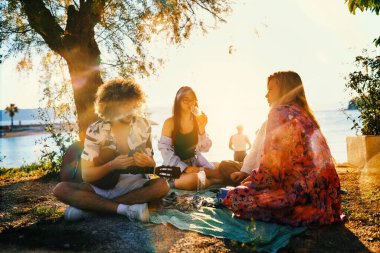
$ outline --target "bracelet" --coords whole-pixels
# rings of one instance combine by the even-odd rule
[[[113,169],[112,168],[112,161],[113,160],[109,161],[109,170]]]

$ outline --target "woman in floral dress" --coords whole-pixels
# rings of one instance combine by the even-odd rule
[[[341,209],[340,184],[329,148],[317,122],[308,105],[300,76],[296,72],[289,71],[287,72],[277,72],[268,77],[267,87],[268,91],[266,97],[271,108],[269,113],[263,151],[259,167],[252,170],[237,188],[229,191],[223,203],[239,218],[274,222],[296,226],[329,224],[341,220]]]

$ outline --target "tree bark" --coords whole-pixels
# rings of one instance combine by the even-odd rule
[[[63,39],[63,49],[61,54],[67,61],[73,89],[75,103],[77,111],[79,131],[79,136],[82,143],[84,142],[85,135],[87,127],[92,123],[98,119],[94,109],[95,96],[98,88],[103,82],[100,73],[100,51],[98,45],[95,40],[94,26],[99,19],[99,16],[103,9],[102,1],[93,1],[89,0],[82,3],[80,9],[76,10],[74,6],[69,6],[67,11],[68,17],[65,32]]]
[[[78,11],[73,5],[67,7],[67,21],[65,31],[61,28],[56,19],[46,7],[43,0],[19,0],[23,6],[23,9],[28,18],[29,24],[38,34],[40,34],[49,47],[51,49],[63,57],[67,62],[71,78],[74,95],[74,99],[77,112],[80,142],[84,143],[85,134],[87,127],[97,119],[94,109],[94,102],[97,89],[102,82],[100,71],[100,51],[95,39],[94,27],[99,21],[104,10],[105,0],[94,0],[80,1],[80,6]]]
[[[94,102],[97,89],[103,82],[100,75],[100,67],[98,62],[99,56],[96,52],[92,52],[81,47],[78,47],[78,50],[75,50],[67,55],[66,56],[74,94],[74,99],[77,112],[79,131],[79,136],[82,144],[84,141],[86,130],[89,125],[97,120],[97,117],[94,110]]]
[[[11,116],[11,126],[10,131],[14,130],[13,129],[14,124],[13,120],[13,116]]]

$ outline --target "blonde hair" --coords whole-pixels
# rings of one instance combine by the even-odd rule
[[[268,77],[268,84],[272,80],[277,80],[276,84],[279,89],[280,94],[280,98],[277,104],[284,105],[291,104],[293,103],[298,105],[302,109],[306,112],[309,117],[317,127],[319,129],[320,127],[313,113],[308,104],[305,93],[304,88],[302,81],[300,77],[296,72],[292,71],[280,71],[274,73]]]
[[[98,116],[103,119],[107,120],[111,119],[114,115],[114,108],[122,103],[130,101],[135,101],[139,104],[143,104],[145,101],[145,95],[140,86],[132,79],[118,79],[112,80],[101,85],[98,89],[96,94],[95,105],[95,111]]]

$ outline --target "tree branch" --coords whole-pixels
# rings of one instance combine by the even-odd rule
[[[101,21],[100,20],[104,12],[104,8],[106,3],[106,0],[88,0],[84,3],[83,8],[83,10],[81,5],[80,12],[83,11],[87,13],[89,18],[89,22],[91,26],[91,28],[94,28],[97,23]]]
[[[195,0],[194,1],[197,5],[211,14],[222,22],[226,22],[227,21],[220,16],[214,11],[209,8],[205,5],[200,3],[199,1]],[[202,0],[201,2],[203,3]]]
[[[28,19],[30,26],[39,34],[40,34],[49,47],[55,52],[60,53],[62,49],[62,41],[61,39],[64,33],[63,29],[60,27],[55,18],[47,8],[42,0],[18,0],[21,2],[24,11]]]

